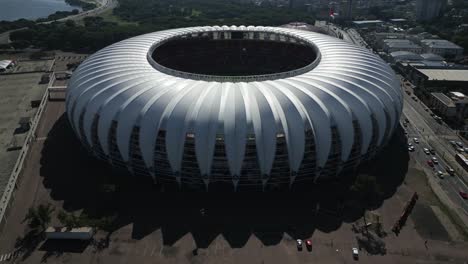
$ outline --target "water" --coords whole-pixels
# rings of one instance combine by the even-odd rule
[[[21,18],[32,19],[42,18],[54,13],[57,11],[71,11],[75,9],[81,10],[81,8],[68,5],[64,0],[0,0],[0,21],[4,20],[11,21],[16,20]]]

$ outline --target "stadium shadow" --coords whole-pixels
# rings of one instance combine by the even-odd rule
[[[371,203],[354,199],[349,189],[357,175],[344,175],[338,180],[316,184],[301,183],[300,189],[293,191],[254,193],[205,192],[172,192],[164,191],[150,179],[137,177],[113,170],[110,166],[91,157],[83,148],[71,129],[64,114],[54,125],[48,135],[42,151],[40,175],[43,179],[43,186],[50,191],[51,199],[64,202],[63,209],[70,212],[80,210],[92,219],[99,219],[106,216],[116,216],[111,230],[116,230],[126,225],[133,224],[132,238],[140,239],[159,229],[162,231],[164,245],[172,245],[187,233],[191,233],[198,248],[206,248],[217,236],[222,235],[232,247],[243,247],[252,234],[266,245],[278,244],[286,234],[292,238],[310,238],[315,230],[331,232],[339,228],[343,222],[353,222],[361,217],[366,209],[373,209],[381,206],[384,200],[392,196],[403,181],[408,168],[409,158],[401,128],[386,148],[373,160],[362,165],[361,172],[375,177],[381,189],[382,195]]]

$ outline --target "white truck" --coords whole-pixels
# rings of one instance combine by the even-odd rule
[[[68,227],[48,227],[45,232],[46,238],[49,239],[61,239],[82,240],[88,240],[92,238],[94,234],[94,229],[91,227],[68,228],[66,228]]]

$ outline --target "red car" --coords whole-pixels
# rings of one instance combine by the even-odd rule
[[[312,241],[309,239],[307,239],[306,242],[306,246],[309,252],[310,251],[312,250]]]
[[[466,192],[460,191],[459,193],[462,198],[466,200],[467,198],[468,200],[468,194]]]
[[[434,165],[432,161],[433,160],[428,160],[427,163],[429,166],[433,167]]]

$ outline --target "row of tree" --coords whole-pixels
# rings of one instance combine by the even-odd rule
[[[113,13],[121,19],[134,23],[119,24],[105,21],[99,17],[88,17],[84,19],[84,25],[68,21],[64,23],[38,24],[30,24],[23,20],[14,26],[10,24],[3,28],[8,29],[20,26],[28,26],[27,30],[18,31],[11,34],[10,39],[14,42],[10,45],[16,49],[20,49],[32,46],[39,48],[64,50],[84,52],[93,52],[108,45],[132,36],[159,30],[182,27],[208,25],[279,25],[294,21],[314,22],[314,18],[311,14],[301,10],[282,8],[271,6],[260,6],[252,4],[244,4],[227,0],[119,0],[119,5]]]

